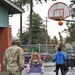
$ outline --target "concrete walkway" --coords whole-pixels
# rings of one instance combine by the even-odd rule
[[[43,63],[44,67],[45,67],[45,71],[43,75],[56,75],[56,73],[54,71],[55,67],[55,63],[53,62],[49,62],[47,63]],[[65,75],[75,75],[75,66],[73,69],[69,68],[69,70],[67,74]],[[26,68],[22,71],[22,75],[28,75],[26,72]],[[8,75],[8,73],[6,72],[0,72],[0,75]],[[60,71],[59,70],[59,75],[61,75]]]

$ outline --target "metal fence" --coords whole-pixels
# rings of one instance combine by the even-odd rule
[[[33,44],[31,45],[21,45],[21,47],[22,47],[24,51],[31,52],[35,52],[35,51],[39,53],[48,53],[53,54],[57,51],[56,50],[54,45],[46,44]]]

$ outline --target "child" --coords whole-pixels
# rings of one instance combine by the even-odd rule
[[[54,58],[54,59],[56,62],[56,75],[58,75],[59,69],[61,70],[61,74],[64,75],[64,66],[63,68],[64,64],[64,63],[67,58],[66,54],[63,52],[61,47],[59,45],[58,50],[55,55]]]
[[[42,61],[38,53],[37,52],[33,52],[29,63],[28,64],[26,68],[27,73],[30,75],[42,75],[44,73],[44,69]]]

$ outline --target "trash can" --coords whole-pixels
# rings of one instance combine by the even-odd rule
[[[69,58],[68,61],[68,66],[71,67],[75,67],[75,58]]]

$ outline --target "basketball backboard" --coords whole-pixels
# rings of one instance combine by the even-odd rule
[[[49,19],[58,20],[63,20],[68,17],[70,16],[70,9],[69,8],[65,3],[61,2],[56,2],[58,3],[55,3],[49,8],[48,13],[48,17]]]

